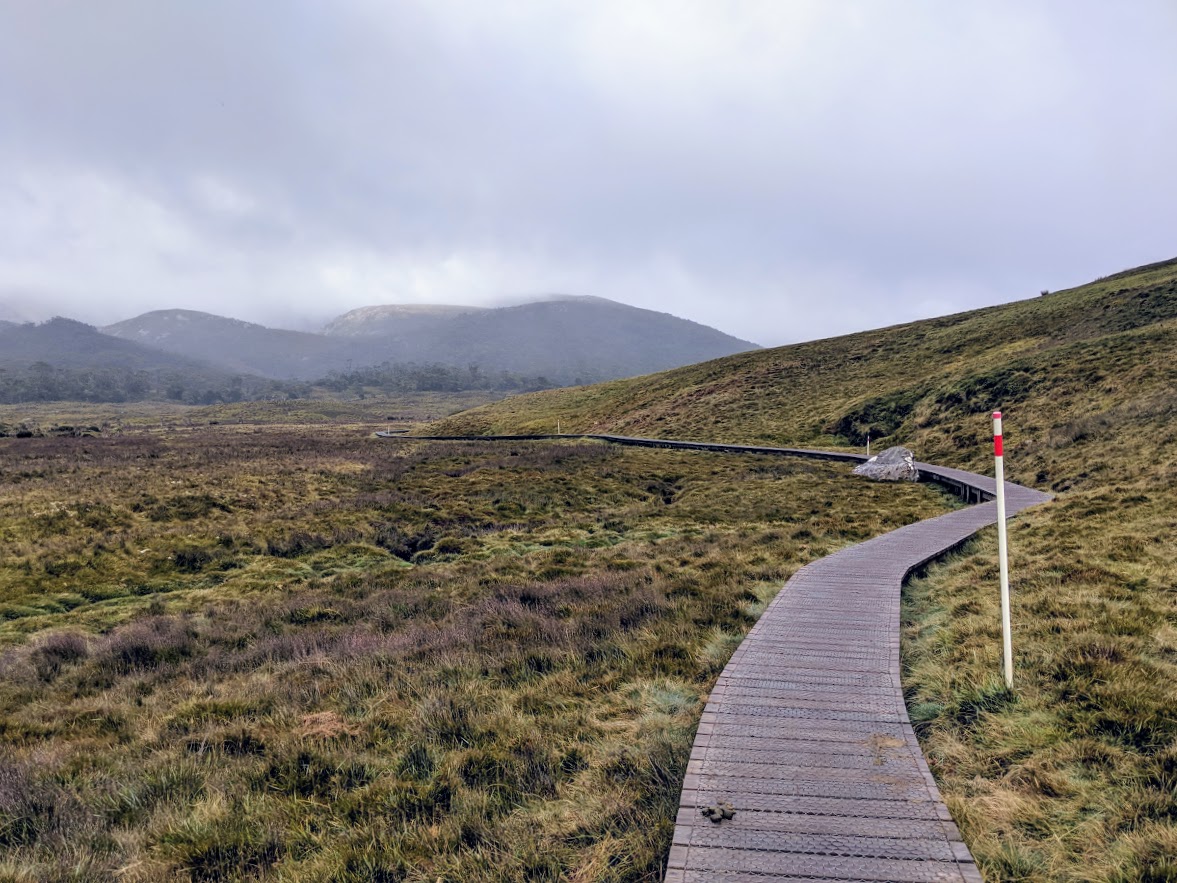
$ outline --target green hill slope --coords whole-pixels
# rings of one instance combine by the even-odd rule
[[[680,438],[858,448],[869,431],[876,444],[903,443],[922,459],[984,471],[992,470],[989,412],[999,407],[1005,414],[1007,476],[1058,493],[1056,502],[1021,516],[1010,531],[1016,688],[1008,692],[1001,682],[996,550],[991,530],[909,587],[905,595],[904,662],[908,707],[943,792],[987,880],[1171,880],[1177,877],[1177,569],[1172,552],[1177,514],[1177,264],[1171,260],[1023,302],[838,338],[742,355],[629,381],[516,397],[432,424],[430,433],[543,432],[607,431]]]
[[[965,467],[983,467],[989,458],[988,423],[978,417],[997,407],[1005,410],[1010,467],[1016,480],[1061,491],[1084,478],[1058,450],[1093,438],[1131,440],[1135,461],[1143,444],[1155,451],[1160,439],[1144,437],[1137,430],[1172,413],[1177,377],[1177,262],[1169,262],[1031,300],[837,338],[741,354],[654,375],[582,388],[557,390],[506,400],[432,425],[430,431],[452,433],[554,431],[557,419],[567,432],[610,431],[668,437],[739,442],[861,447],[869,431],[876,443],[907,443],[923,458]],[[1105,461],[1120,450],[1103,448]]]

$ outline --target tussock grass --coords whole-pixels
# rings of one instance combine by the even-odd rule
[[[842,545],[943,510],[950,502],[925,486],[883,487],[853,479],[844,465],[569,443],[501,445],[376,442],[360,430],[220,425],[169,432],[127,430],[119,437],[0,438],[0,544],[0,880],[548,880],[659,881],[702,697],[764,604],[795,568]]]
[[[926,488],[848,484],[843,466],[575,444],[487,445],[374,444],[345,432],[242,425],[209,415],[203,422],[144,418],[145,431],[104,438],[0,438],[0,646],[0,880],[174,879],[443,880],[659,880],[685,760],[702,698],[742,634],[791,570],[819,555],[942,508]],[[914,584],[907,594],[903,645],[910,712],[964,835],[990,879],[1171,880],[1177,876],[1174,794],[1177,580],[1170,551],[1176,526],[1177,264],[1171,261],[1030,301],[826,341],[732,357],[650,377],[510,399],[432,424],[429,432],[608,431],[695,439],[823,446],[906,443],[925,459],[982,470],[989,468],[988,410],[1006,412],[1007,475],[1059,493],[1058,502],[1021,517],[1012,528],[1019,683],[1011,694],[999,682],[995,554],[988,534]],[[319,419],[275,408],[254,422]]]
[[[910,586],[906,594],[904,657],[910,710],[934,771],[987,879],[1114,880],[1167,880],[1177,875],[1177,651],[1177,572],[1171,541],[1177,522],[1172,505],[1174,487],[1149,486],[1147,495],[1078,490],[1050,509],[1030,513],[1016,523],[1010,537],[1015,552],[1012,588],[1016,681],[1012,694],[999,679],[1000,634],[995,583],[995,536],[987,535]]]

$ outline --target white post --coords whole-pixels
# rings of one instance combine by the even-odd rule
[[[1002,415],[1000,411],[995,411],[992,415],[993,422],[999,555],[999,572],[1001,596],[1001,610],[1003,641],[1003,663],[1006,687],[1013,689],[1013,669],[1008,564],[1003,455]]]
[[[869,432],[866,437],[866,455],[869,460],[870,454],[870,437]]]

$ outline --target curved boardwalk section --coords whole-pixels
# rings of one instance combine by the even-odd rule
[[[778,880],[907,881],[979,881],[981,877],[939,795],[908,719],[900,683],[899,652],[900,587],[907,574],[996,521],[996,503],[990,502],[910,525],[817,561],[798,571],[772,602],[723,670],[703,714],[686,776],[666,878],[667,883],[736,883]],[[939,481],[965,484],[986,497],[994,492],[994,480],[919,463]],[[1008,514],[1049,499],[1049,495],[1006,483]],[[735,808],[734,818],[713,823],[700,810],[724,802]]]
[[[900,682],[899,638],[901,584],[911,571],[960,544],[996,519],[995,490],[995,478],[918,462],[922,478],[941,483],[977,505],[908,526],[838,552],[800,569],[774,599],[725,667],[704,710],[685,779],[665,881],[671,883],[763,883],[775,881],[980,881],[981,877],[938,792],[908,719]],[[480,436],[482,440],[592,438],[617,444],[862,461],[866,457],[845,453],[598,435]],[[1006,482],[1007,516],[1052,496]],[[714,823],[700,811],[723,807],[735,814]]]

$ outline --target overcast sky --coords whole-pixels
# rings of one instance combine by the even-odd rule
[[[0,0],[0,317],[39,319],[56,312],[103,324],[157,308],[182,307],[301,328],[360,305],[403,302],[483,304],[552,293],[597,295],[690,318],[766,345],[797,341],[1017,299],[1177,254],[1177,2],[1173,0],[979,0],[973,3],[827,0],[307,0]]]

